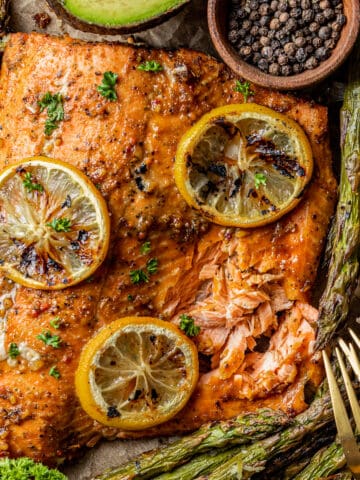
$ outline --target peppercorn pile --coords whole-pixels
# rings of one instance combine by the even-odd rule
[[[241,58],[257,67],[263,72],[278,76],[287,76],[297,74],[316,67],[330,56],[340,36],[342,28],[346,22],[346,18],[343,12],[343,3],[338,0],[277,0],[269,1],[247,0],[231,0],[228,21],[228,39],[239,54]]]

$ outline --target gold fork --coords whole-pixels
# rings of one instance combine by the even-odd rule
[[[354,434],[351,425],[342,396],[338,386],[328,357],[325,351],[323,351],[323,356],[326,373],[329,385],[329,389],[333,408],[334,416],[340,442],[341,442],[348,467],[351,471],[356,480],[360,480],[360,451]],[[360,433],[360,409],[358,401],[345,365],[344,360],[339,348],[337,346],[335,350],[338,360],[344,383],[356,426],[356,430]],[[360,362],[352,343],[346,344],[344,340],[340,338],[339,343],[341,349],[347,358],[355,374],[360,382]],[[350,334],[357,346],[360,348],[360,340],[353,330],[349,329]]]

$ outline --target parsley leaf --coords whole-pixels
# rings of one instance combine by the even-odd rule
[[[25,188],[28,192],[29,193],[36,190],[36,191],[43,192],[44,189],[42,185],[37,183],[33,183],[32,180],[32,174],[29,172],[28,171],[25,175],[23,182],[23,184]]]
[[[157,73],[163,70],[163,68],[161,64],[154,60],[149,60],[151,61],[146,61],[140,64],[137,68],[139,70],[140,70],[148,72],[152,72]]]
[[[13,359],[20,355],[20,352],[17,344],[15,343],[10,343],[8,353],[9,357]]]
[[[116,101],[118,97],[116,91],[115,86],[119,75],[110,71],[106,71],[103,75],[102,83],[97,87],[97,91],[104,97],[108,99],[110,101]]]
[[[47,110],[48,117],[45,123],[45,130],[44,128],[45,135],[50,136],[53,131],[58,128],[58,122],[64,120],[63,98],[61,94],[57,93],[53,95],[48,91],[41,99],[38,103],[40,107],[40,112],[43,112],[46,108]]]
[[[40,334],[36,336],[36,338],[42,341],[47,345],[57,349],[58,348],[60,348],[62,342],[61,338],[57,335],[52,335],[50,331],[44,331]]]
[[[0,460],[0,479],[17,480],[31,479],[44,480],[65,480],[68,478],[59,471],[55,469],[50,469],[43,464],[34,462],[32,459],[25,457],[21,457],[16,459],[2,458]]]
[[[57,232],[68,232],[70,231],[71,223],[69,219],[65,218],[54,218],[50,223],[46,223],[46,226],[48,226],[52,228]]]
[[[56,316],[58,317],[56,317],[49,322],[52,328],[53,327],[55,329],[59,329],[60,327],[61,321],[60,317]]]
[[[254,177],[255,187],[257,189],[262,185],[266,186],[267,180],[266,176],[262,173],[255,173]]]
[[[157,273],[158,269],[158,259],[154,258],[153,258],[148,261],[146,266],[147,270],[150,275]]]
[[[194,320],[193,318],[185,314],[181,314],[183,315],[180,315],[180,329],[183,330],[186,335],[190,337],[197,336],[201,330],[200,327],[195,325]]]
[[[246,103],[248,99],[248,96],[252,96],[256,93],[250,89],[250,84],[248,81],[244,82],[240,82],[238,79],[234,88],[234,91],[241,93],[243,93],[242,94],[244,98],[244,102]]]
[[[136,270],[130,271],[130,277],[133,284],[149,283],[149,278],[148,276],[143,270],[140,269]]]
[[[146,241],[141,245],[140,250],[141,254],[145,255],[149,253],[151,250],[151,243],[150,241]]]
[[[58,379],[62,376],[61,375],[57,367],[56,366],[52,366],[49,371],[49,375],[54,377],[54,378]]]

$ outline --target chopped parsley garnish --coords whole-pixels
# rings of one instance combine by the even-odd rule
[[[43,464],[34,462],[32,459],[25,457],[21,457],[16,459],[2,458],[0,460],[0,479],[17,480],[31,479],[44,480],[65,480],[68,478],[59,471],[54,469],[50,469]]]
[[[57,367],[56,366],[52,366],[49,371],[49,375],[57,379],[58,379],[62,376],[61,375]]]
[[[9,347],[8,354],[10,358],[14,359],[21,354],[20,353],[17,343],[10,343]]]
[[[255,187],[257,189],[262,185],[266,186],[267,180],[266,176],[264,174],[260,173],[255,173],[254,177]]]
[[[48,117],[45,123],[45,135],[50,136],[53,131],[58,128],[58,122],[64,120],[63,98],[61,94],[57,93],[53,95],[48,91],[41,99],[38,103],[40,107],[40,112],[43,112],[46,108],[47,110]]]
[[[42,185],[37,183],[33,183],[32,180],[32,174],[29,172],[28,171],[25,175],[23,182],[23,184],[25,188],[29,193],[35,191],[43,192],[44,189]]]
[[[71,223],[69,219],[65,218],[54,218],[50,223],[46,223],[46,226],[48,226],[52,228],[57,232],[68,232],[70,231]]]
[[[102,83],[97,87],[97,91],[104,97],[108,99],[110,101],[116,101],[118,97],[116,91],[115,86],[119,75],[110,71],[106,71],[103,75]]]
[[[140,250],[141,254],[145,255],[149,253],[151,250],[151,243],[150,241],[146,241],[141,245]]]
[[[255,92],[251,90],[249,81],[241,82],[238,80],[237,79],[234,89],[234,91],[238,92],[242,94],[244,98],[244,102],[246,103],[248,99],[248,97],[253,95],[256,93]]]
[[[130,302],[134,301],[134,296],[129,294],[127,297],[128,301]]]
[[[139,70],[145,71],[148,72],[152,72],[157,73],[163,70],[163,68],[161,64],[154,60],[149,60],[151,61],[146,61],[140,64],[137,68]]]
[[[184,331],[184,332],[187,336],[192,337],[197,336],[201,330],[199,326],[196,326],[194,322],[195,322],[193,318],[185,314],[181,314],[183,315],[180,315],[180,329]]]
[[[57,335],[52,335],[50,331],[43,331],[41,334],[37,335],[37,339],[41,340],[42,341],[47,345],[57,349],[58,348],[60,348],[62,342],[61,338]]]
[[[136,270],[130,271],[130,277],[133,284],[137,284],[146,283],[149,281],[149,277],[148,276],[143,270],[140,269]]]
[[[147,263],[147,267],[146,265],[147,270],[150,275],[157,273],[158,269],[158,260],[155,258],[151,258]]]
[[[59,329],[60,327],[61,321],[60,317],[56,316],[58,317],[53,318],[55,319],[50,320],[50,325],[55,329]]]

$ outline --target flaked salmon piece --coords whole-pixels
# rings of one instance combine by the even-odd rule
[[[211,225],[185,203],[176,187],[173,175],[173,161],[179,139],[195,121],[213,108],[227,104],[244,102],[242,95],[234,90],[236,78],[224,65],[203,54],[187,50],[173,52],[102,43],[90,44],[68,38],[57,38],[36,34],[11,34],[5,50],[0,79],[0,168],[26,157],[43,154],[68,162],[82,170],[99,189],[107,202],[112,220],[111,246],[107,261],[91,280],[60,292],[41,292],[11,285],[8,293],[4,278],[0,285],[6,295],[0,298],[0,312],[5,304],[7,309],[0,321],[0,352],[7,352],[9,343],[25,344],[28,353],[12,363],[6,358],[0,360],[0,456],[28,456],[49,463],[74,456],[82,445],[93,446],[99,438],[132,437],[178,433],[195,429],[205,421],[222,419],[264,406],[282,409],[293,414],[305,408],[304,387],[307,381],[317,385],[322,377],[322,369],[312,350],[314,312],[307,307],[336,194],[327,134],[327,113],[324,107],[292,96],[255,87],[252,100],[280,111],[296,121],[304,128],[312,147],[315,164],[313,179],[297,208],[275,223],[250,231]],[[178,323],[181,313],[192,315],[202,328],[197,343],[200,356],[205,358],[210,371],[202,371],[196,390],[184,410],[169,422],[143,432],[126,432],[104,427],[87,416],[76,399],[73,380],[82,347],[99,328],[120,317],[130,315],[150,315]],[[40,112],[37,101],[48,91],[63,94],[65,118],[49,138],[44,135],[45,112]],[[60,349],[51,349],[36,338],[56,315],[64,322],[59,332],[63,343]],[[109,102],[96,91],[106,70],[120,75],[116,86],[118,102]],[[158,259],[158,272],[140,286],[131,282],[130,271],[144,268],[150,258]],[[155,60],[165,68],[161,73],[154,75],[138,70],[136,66],[147,60]],[[147,256],[140,253],[143,241],[151,241],[151,251]],[[62,377],[57,380],[48,373],[52,365],[57,365]],[[178,76],[179,65],[185,73]]]

